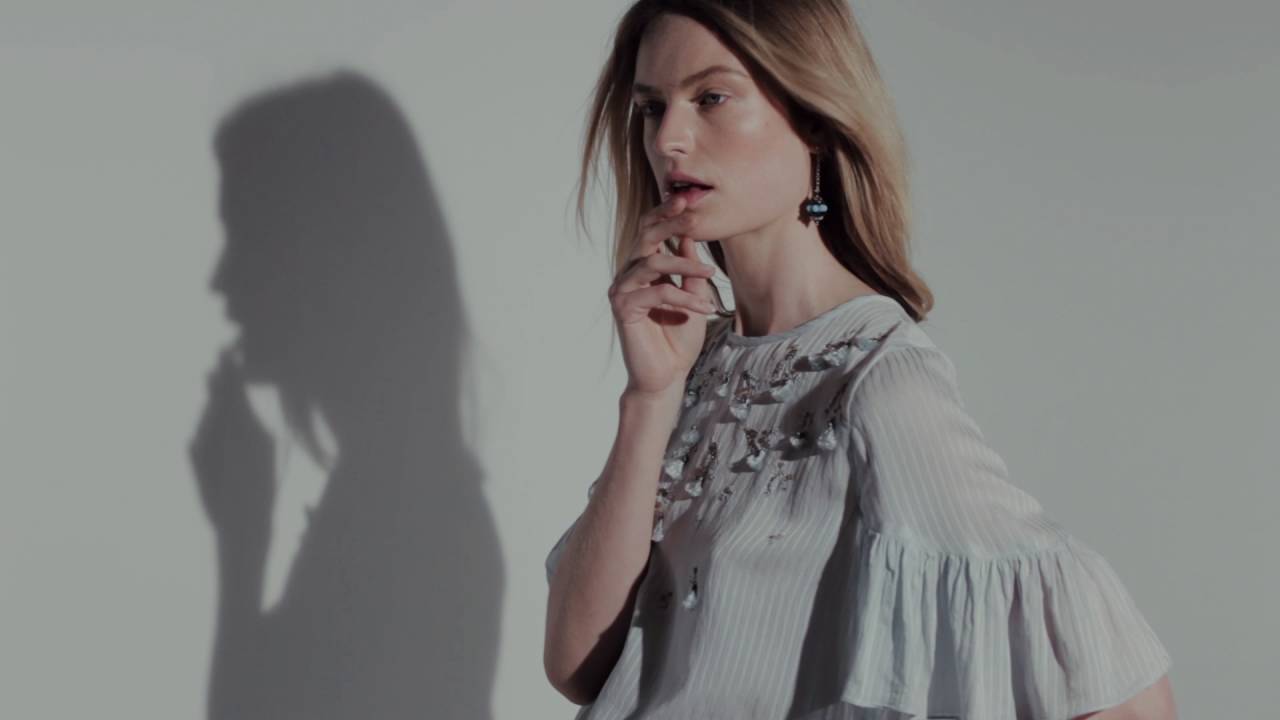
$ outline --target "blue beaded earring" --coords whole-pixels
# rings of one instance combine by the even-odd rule
[[[815,224],[819,223],[826,214],[828,210],[828,206],[824,201],[819,191],[820,171],[820,166],[821,160],[820,155],[814,153],[814,186],[811,197],[807,198],[803,208],[808,217],[812,219]]]

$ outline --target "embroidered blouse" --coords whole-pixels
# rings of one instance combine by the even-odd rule
[[[703,350],[688,374],[683,409],[670,437],[655,502],[651,552],[620,657],[595,701],[577,711],[576,720],[668,718],[897,720],[910,717],[973,720],[1062,720],[1123,703],[1169,671],[1172,659],[1107,560],[1046,515],[1037,500],[1008,480],[1007,468],[964,408],[953,364],[897,302],[886,295],[861,295],[785,332],[762,336],[738,336],[729,317],[711,320]],[[548,583],[576,519],[552,547],[545,561]]]

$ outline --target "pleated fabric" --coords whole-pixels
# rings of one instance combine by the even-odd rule
[[[1170,671],[1172,659],[1107,560],[1048,517],[1038,501],[1009,480],[1007,468],[963,406],[954,365],[894,299],[879,294],[859,296],[783,333],[750,337],[732,333],[732,318],[712,321],[703,351],[687,377],[684,408],[671,435],[655,500],[650,563],[640,586],[622,653],[595,701],[579,709],[577,720],[708,719],[898,720],[912,717],[981,720],[1064,720],[1122,703]],[[549,582],[576,519],[552,546],[544,562]]]

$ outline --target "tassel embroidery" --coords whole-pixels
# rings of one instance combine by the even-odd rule
[[[709,386],[714,386],[716,394],[723,396],[718,387],[717,378],[723,377],[720,383],[727,382],[727,373],[718,367],[712,367],[703,374],[697,376],[687,384],[683,402],[685,408],[690,408],[702,399],[703,391]]]
[[[827,424],[816,440],[816,446],[823,451],[831,451],[836,445],[836,431],[835,433],[836,422],[835,418],[828,420]]]
[[[697,443],[701,438],[701,432],[696,426],[692,426],[680,436],[680,443],[672,453],[668,455],[663,467],[664,474],[673,479],[678,479],[683,475],[684,467]]]
[[[710,477],[712,469],[718,457],[718,444],[714,441],[709,443],[706,455],[698,471],[692,481],[685,484],[685,490],[690,496],[697,497],[701,495],[704,484]]]
[[[784,473],[780,463],[775,465],[763,492],[764,495],[772,494],[775,490],[781,493],[785,493],[789,488],[791,483],[794,478],[794,474]]]
[[[666,475],[674,479],[681,477],[686,462],[691,451],[687,449],[685,453],[678,457],[669,459],[664,463],[663,470]]]
[[[813,416],[813,411],[806,410],[803,416],[799,428],[789,438],[789,442],[792,448],[797,449],[802,449],[808,446],[810,439],[810,428],[812,424]]]
[[[743,370],[739,383],[734,391],[729,410],[732,416],[739,420],[745,419],[752,399],[757,392],[760,381],[748,370]]]
[[[772,370],[766,392],[770,400],[779,401],[789,398],[794,394],[796,377],[798,373],[793,361],[799,349],[796,341],[792,340],[788,345],[783,358]]]
[[[724,487],[719,490],[714,497],[700,504],[696,516],[696,527],[701,527],[708,510],[712,505],[712,499],[717,503],[725,503],[733,493],[735,485],[740,475],[735,473],[730,475],[728,480]],[[710,465],[700,472],[698,481],[699,485],[699,494],[710,473]]]
[[[806,363],[809,368],[818,370],[827,369],[842,365],[848,360],[851,346],[856,345],[859,350],[870,350],[880,343],[882,339],[852,335],[840,340],[830,342],[821,350],[806,357]]]
[[[704,352],[697,358],[686,379],[686,388],[683,400],[684,407],[691,407],[700,400],[704,389],[709,385],[713,384],[716,376],[722,372],[718,367],[712,367],[704,373],[703,369],[712,353]],[[717,351],[722,355],[729,348],[725,345],[720,345]]]
[[[743,461],[750,470],[758,470],[762,465],[766,452],[778,444],[786,436],[775,430],[764,431],[750,428],[742,428],[748,442],[748,452]]]
[[[682,602],[683,606],[687,609],[691,609],[697,605],[698,601],[697,566],[693,566],[692,572],[691,587],[688,593],[684,598]]]
[[[655,509],[660,512],[664,512],[670,506],[671,502],[669,484],[665,485],[660,485],[657,491],[655,503]]]
[[[683,401],[683,405],[687,408],[692,406],[698,402],[703,386],[700,384],[689,386],[686,390]]]
[[[846,379],[833,395],[822,413],[827,419],[823,429],[816,441],[816,445],[823,451],[829,451],[835,448],[837,444],[837,428],[844,425],[844,404],[843,399],[851,380]]]
[[[665,536],[665,530],[664,525],[665,517],[662,513],[658,513],[651,536],[651,540],[654,542],[661,542]]]
[[[772,401],[780,401],[795,397],[798,377],[800,370],[824,370],[844,365],[849,357],[851,347],[855,346],[860,350],[870,350],[881,342],[883,338],[859,336],[855,334],[827,344],[824,348],[797,361],[799,346],[796,340],[790,341],[781,360],[773,367],[767,379],[758,378],[748,370],[743,370],[738,385],[733,391],[729,409],[730,414],[740,421],[746,418],[750,405],[763,388],[763,396]],[[729,394],[729,380],[726,371],[722,380],[715,388],[715,393],[722,398]],[[705,382],[717,372],[713,369]]]
[[[729,390],[729,374],[725,371],[721,376],[720,382],[716,385],[714,391],[716,395],[722,398],[727,397]]]
[[[673,500],[666,504],[666,509],[654,511],[654,524],[650,539],[654,542],[661,542],[665,537],[667,531],[672,523],[683,514],[692,501],[688,498]]]
[[[867,351],[875,348],[882,340],[881,338],[855,337],[854,342],[860,350]]]
[[[698,382],[691,387],[687,389],[684,403],[685,407],[690,407],[698,401],[706,388],[711,387],[716,396],[726,397],[729,380],[729,372],[721,367],[717,366],[711,366],[698,377]],[[730,349],[728,345],[720,344],[714,354],[721,356],[716,362],[720,362]],[[690,376],[696,375],[702,368],[704,363],[711,353],[699,357],[695,366],[696,370]]]
[[[810,358],[817,359],[813,364],[820,369],[827,369],[841,365],[846,362],[849,354],[849,340],[831,342],[822,350]]]
[[[829,369],[847,363],[852,346],[864,351],[875,348],[884,338],[862,337],[855,334],[829,343],[819,351],[796,360],[800,345],[792,339],[764,380],[745,368],[740,372],[736,387],[732,387],[730,372],[722,367],[703,367],[709,355],[700,356],[687,384],[683,404],[687,409],[702,401],[708,388],[719,398],[729,398],[729,414],[741,422],[747,418],[752,403],[764,398],[775,402],[795,398],[800,370]],[[816,430],[815,411],[805,410],[797,428],[789,434],[772,430],[742,427],[747,441],[747,452],[740,462],[745,468],[756,472],[764,466],[770,449],[789,446],[798,450],[814,447],[825,452],[836,449],[845,419],[844,397],[851,381],[846,379],[838,388],[821,412],[822,421]],[[655,503],[655,520],[652,538],[655,543],[662,540],[674,515],[667,514],[673,503],[672,484],[682,481],[695,448],[703,438],[703,432],[695,425],[680,434],[676,446],[664,460]],[[711,480],[718,453],[718,445],[711,441],[694,477],[682,485],[683,494],[691,498],[699,498]],[[795,478],[779,465],[774,467],[763,493],[786,492]],[[734,484],[732,480],[713,498],[723,503],[733,494]],[[697,514],[700,526],[709,501],[701,504]],[[717,350],[722,356],[729,348],[722,344]],[[783,532],[768,536],[770,540],[782,537]],[[680,500],[676,506],[688,505],[689,500]],[[696,603],[696,589],[691,592],[692,602]]]
[[[697,497],[701,495],[703,487],[703,477],[700,475],[693,480],[685,484],[685,489],[688,494],[693,497]]]
[[[702,438],[701,431],[696,426],[692,426],[681,435],[681,441],[683,444],[691,446],[697,443]]]

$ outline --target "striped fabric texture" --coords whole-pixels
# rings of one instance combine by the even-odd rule
[[[737,336],[730,318],[712,320],[702,353],[688,375],[684,407],[670,438],[655,501],[650,563],[640,586],[623,650],[598,697],[577,712],[576,720],[707,719],[888,720],[939,718],[970,720],[1065,720],[1124,702],[1171,670],[1172,659],[1107,560],[1047,516],[1038,501],[1009,480],[1007,468],[963,406],[954,365],[890,296],[860,295],[790,330],[766,336]],[[549,583],[576,519],[551,548],[545,563]]]

